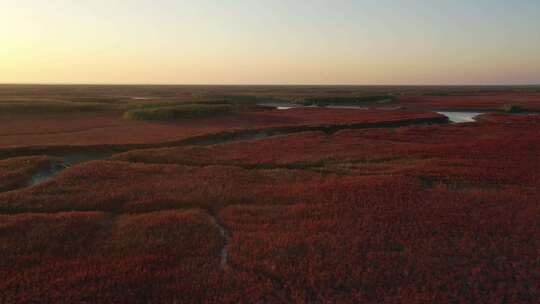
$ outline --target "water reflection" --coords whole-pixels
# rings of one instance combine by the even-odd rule
[[[475,118],[484,113],[478,112],[472,112],[452,111],[446,111],[442,112],[436,112],[438,113],[447,116],[451,122],[456,123],[460,123],[475,122],[476,120]]]

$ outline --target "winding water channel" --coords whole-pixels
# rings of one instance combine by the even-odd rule
[[[302,126],[283,128],[272,128],[261,130],[244,130],[219,134],[206,135],[188,139],[179,144],[177,142],[176,146],[187,145],[198,145],[200,146],[229,143],[237,141],[257,140],[300,132],[309,131],[323,131],[330,134],[338,130],[345,129],[381,128],[391,128],[414,125],[436,124],[448,122],[444,119],[434,120],[414,120],[412,119],[399,122],[372,124],[342,125],[319,127]],[[54,155],[62,158],[63,162],[54,164],[50,167],[40,171],[33,175],[26,185],[28,187],[39,185],[51,180],[64,170],[73,166],[86,162],[96,160],[105,159],[119,152],[96,150],[91,150],[73,152]],[[212,223],[218,230],[224,242],[220,252],[220,265],[223,270],[230,269],[228,252],[231,237],[230,233],[216,215],[210,215]],[[483,113],[473,112],[438,112],[448,118],[450,122],[458,123],[467,122],[475,122],[474,118]],[[284,105],[272,105],[279,109],[286,109],[291,107]],[[354,107],[354,109],[366,110],[364,108]]]
[[[61,158],[62,162],[53,163],[50,167],[44,169],[39,171],[33,175],[27,183],[25,187],[30,187],[44,183],[50,180],[59,174],[63,171],[75,165],[90,161],[104,159],[109,157],[113,155],[113,152],[97,151],[90,150],[88,151],[73,152],[60,155],[56,155]]]
[[[321,131],[330,134],[345,129],[393,128],[408,126],[418,125],[439,124],[447,122],[445,119],[438,119],[428,118],[426,119],[413,119],[389,122],[371,123],[363,123],[344,125],[306,126],[302,125],[298,126],[243,130],[205,135],[189,138],[180,142],[168,145],[161,145],[156,147],[191,146],[203,146],[219,144],[225,144],[240,141],[244,141],[259,140],[277,136],[309,131]],[[62,163],[56,163],[48,168],[41,170],[32,176],[26,185],[28,187],[39,185],[52,179],[66,169],[85,162],[107,158],[117,153],[125,152],[131,150],[149,148],[157,148],[151,145],[147,147],[135,147],[131,149],[125,149],[122,151],[109,151],[97,150],[94,148],[84,151],[78,150],[75,152],[58,153],[53,155],[63,159]]]
[[[453,123],[459,123],[476,122],[475,118],[480,115],[486,112],[457,111],[438,111],[437,113],[441,114],[449,118],[449,121]],[[259,106],[278,109],[279,110],[287,110],[289,109],[307,107],[297,104],[293,103],[281,102],[271,102],[267,103],[262,103],[258,104]],[[327,106],[323,106],[320,108],[339,109],[364,110],[369,110],[369,107],[364,106],[346,105],[329,105]],[[314,107],[312,106],[306,106],[309,107]]]

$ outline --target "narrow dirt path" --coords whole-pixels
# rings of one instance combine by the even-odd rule
[[[292,302],[291,290],[283,280],[277,276],[269,272],[260,270],[250,269],[246,269],[239,266],[232,265],[229,260],[229,247],[231,243],[231,234],[230,232],[219,218],[216,212],[208,212],[212,222],[219,231],[224,241],[224,244],[220,252],[220,266],[223,271],[233,271],[249,273],[262,280],[271,282],[281,298],[288,303]]]
[[[230,241],[230,234],[226,227],[222,224],[217,215],[215,215],[209,212],[210,213],[208,213],[214,226],[218,229],[221,236],[223,238],[224,244],[220,252],[220,265],[223,270],[230,270],[231,268],[229,264],[229,252],[228,252]]]

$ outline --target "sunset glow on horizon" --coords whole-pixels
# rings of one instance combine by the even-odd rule
[[[9,0],[0,2],[0,83],[83,83],[208,84],[540,84],[540,0],[503,1],[499,0],[453,1],[401,0],[287,1],[283,0],[179,1],[167,0],[161,1],[137,0],[129,1]]]

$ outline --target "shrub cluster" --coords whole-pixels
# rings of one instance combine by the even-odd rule
[[[36,102],[28,101],[15,101],[13,102],[0,102],[0,115],[21,114],[51,113],[65,113],[88,112],[96,112],[111,109],[109,105],[103,103],[93,102],[78,102],[56,101],[34,101]]]
[[[185,105],[181,105],[166,107],[135,109],[126,111],[123,116],[125,119],[138,120],[169,120],[185,118],[201,117],[205,117],[225,114],[234,111],[234,106],[223,104],[187,104]]]
[[[306,106],[317,106],[340,105],[368,105],[374,103],[389,103],[394,101],[395,97],[391,95],[375,95],[371,96],[364,96],[342,97],[344,96],[336,97],[311,97],[302,99],[302,100],[298,102]]]
[[[520,113],[525,111],[525,110],[522,106],[511,104],[507,104],[503,106],[502,105],[501,109],[503,112],[508,113]]]

